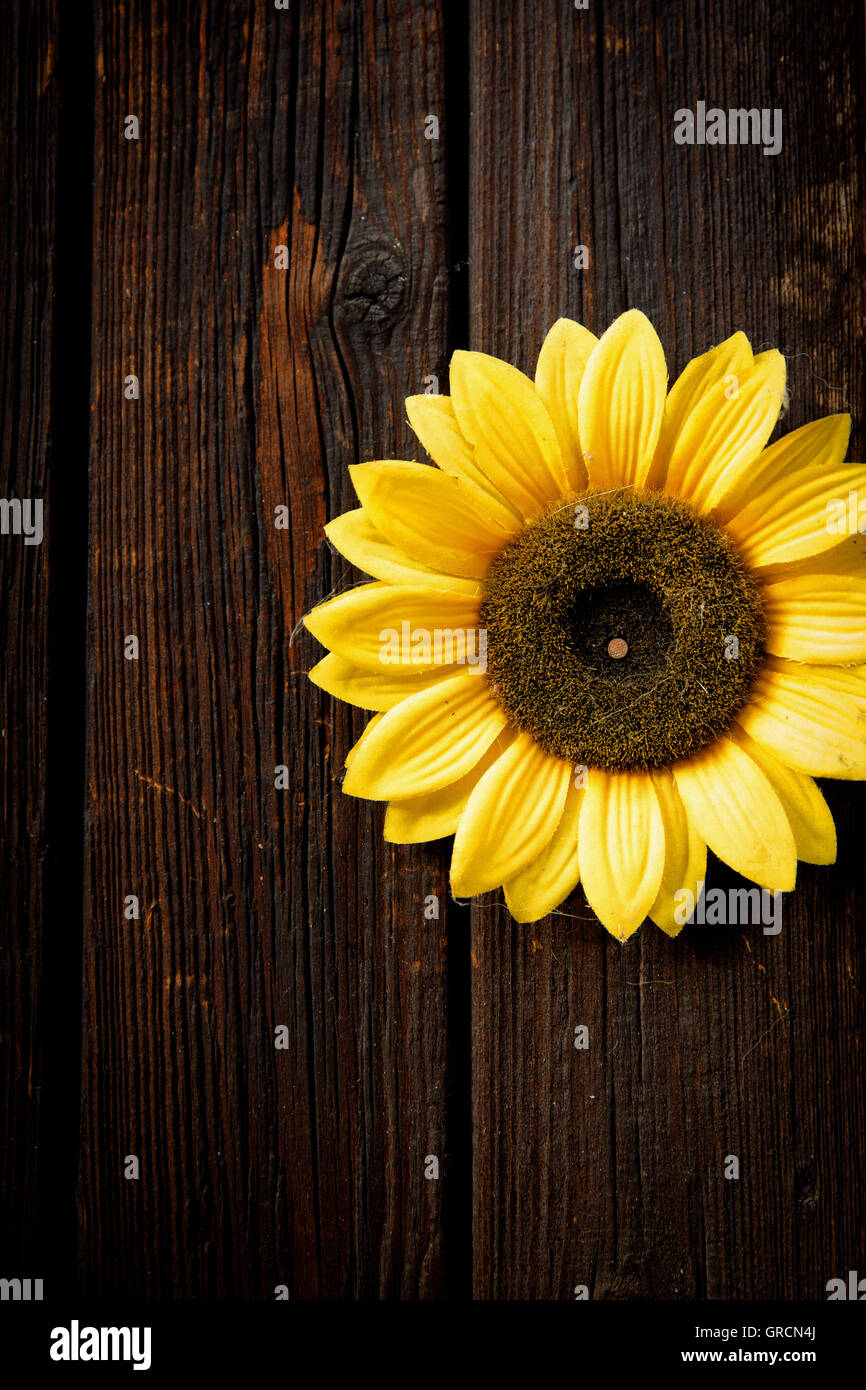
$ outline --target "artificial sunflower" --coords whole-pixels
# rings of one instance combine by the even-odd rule
[[[648,917],[671,936],[680,931],[682,891],[700,894],[708,849],[764,890],[792,890],[798,859],[824,865],[836,859],[835,824],[813,777],[866,778],[866,641],[866,558],[856,522],[866,498],[866,467],[843,463],[851,425],[847,414],[817,420],[767,445],[784,403],[786,362],[778,351],[754,352],[741,331],[690,363],[669,391],[662,344],[646,316],[631,309],[598,338],[576,322],[560,318],[542,344],[534,382],[509,364],[476,351],[453,354],[449,396],[419,395],[406,400],[409,422],[435,466],[403,461],[369,462],[349,470],[362,506],[331,521],[325,533],[347,560],[376,579],[315,607],[304,622],[330,652],[309,674],[316,686],[375,715],[346,760],[345,792],[386,802],[385,839],[401,844],[454,835],[450,886],[460,898],[501,887],[514,919],[531,922],[555,909],[579,883],[604,927],[623,941]]]

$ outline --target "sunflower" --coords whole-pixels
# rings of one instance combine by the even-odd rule
[[[434,464],[384,460],[349,469],[361,506],[329,522],[325,532],[337,550],[374,580],[318,605],[304,622],[329,653],[309,674],[322,690],[375,714],[346,760],[345,793],[386,802],[385,840],[403,845],[453,835],[450,888],[460,899],[500,888],[516,921],[533,922],[558,907],[579,882],[602,925],[623,941],[648,917],[670,936],[682,929],[684,894],[700,897],[708,850],[763,889],[781,893],[794,888],[797,861],[828,865],[836,858],[835,824],[814,777],[866,778],[866,602],[866,558],[856,522],[866,498],[866,467],[843,463],[851,425],[847,414],[819,419],[768,444],[785,398],[785,361],[777,350],[754,353],[742,331],[691,361],[669,391],[663,346],[646,316],[634,309],[617,318],[600,339],[574,321],[559,319],[541,346],[534,382],[506,362],[478,352],[456,352],[450,362],[450,396],[418,395],[405,401],[409,422]]]

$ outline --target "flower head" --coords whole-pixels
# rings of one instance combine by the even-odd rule
[[[506,363],[481,353],[457,352],[451,360],[451,396],[415,396],[406,401],[409,421],[434,463],[376,461],[350,469],[361,507],[333,520],[325,530],[338,550],[375,580],[318,606],[304,622],[330,652],[309,674],[322,689],[376,714],[347,758],[346,793],[387,802],[385,839],[408,844],[454,834],[451,890],[464,897],[501,887],[514,918],[532,922],[557,907],[579,882],[603,926],[623,941],[648,917],[675,936],[705,877],[707,849],[765,890],[792,890],[798,859],[824,865],[836,859],[835,828],[814,777],[866,778],[866,560],[856,521],[866,497],[866,467],[844,464],[850,417],[822,418],[767,445],[782,408],[786,364],[776,350],[755,355],[741,332],[691,362],[669,390],[663,349],[647,317],[633,309],[617,319],[600,339],[572,320],[559,319],[542,344],[534,382]]]

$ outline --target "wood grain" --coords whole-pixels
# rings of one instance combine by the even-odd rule
[[[45,1122],[42,1093],[52,1022],[45,1000],[45,870],[48,842],[45,750],[48,734],[49,643],[49,540],[27,546],[21,534],[0,535],[0,630],[3,652],[0,668],[0,959],[0,1033],[3,1043],[0,1053],[0,1185],[5,1195],[0,1218],[0,1244],[6,1277],[46,1277],[45,1260],[51,1238],[39,1199],[47,1168],[40,1147]],[[56,7],[52,2],[4,7],[0,19],[0,77],[4,98],[0,112],[0,139],[4,153],[0,185],[0,260],[7,271],[0,279],[0,495],[5,499],[41,499],[46,530],[50,525],[51,494],[49,452],[52,431],[53,249],[56,233],[56,126],[58,95],[55,69]]]
[[[579,890],[561,912],[532,927],[516,927],[493,896],[473,910],[474,1293],[480,1298],[568,1298],[583,1284],[594,1298],[823,1298],[826,1280],[856,1267],[866,1209],[863,1180],[863,862],[855,827],[865,808],[861,789],[842,785],[827,791],[840,829],[839,863],[833,870],[802,867],[778,938],[750,929],[694,929],[672,944],[650,924],[622,948],[597,926]],[[693,355],[741,327],[757,349],[777,345],[788,357],[791,404],[783,429],[840,409],[863,421],[863,310],[855,231],[863,194],[855,96],[861,76],[862,24],[855,6],[684,3],[676,6],[556,6],[539,25],[536,6],[472,0],[471,15],[471,346],[505,357],[531,373],[542,336],[560,313],[579,319],[599,334],[623,309],[639,306],[652,318],[665,343],[672,375]],[[775,158],[754,147],[682,147],[673,143],[673,112],[707,105],[782,108],[784,144]],[[740,1181],[722,1176],[727,1154],[740,1157]],[[574,1027],[589,1025],[590,1050],[574,1049]],[[575,245],[589,246],[589,269],[573,268]],[[716,864],[709,881],[735,882]]]
[[[381,843],[381,815],[341,796],[342,760],[365,720],[315,690],[304,675],[320,654],[295,625],[312,604],[356,578],[321,539],[324,520],[352,505],[347,464],[412,449],[401,400],[445,362],[448,275],[442,146],[423,139],[424,116],[441,102],[441,21],[435,3],[293,4],[290,12],[232,1],[179,8],[162,0],[148,6],[97,5],[94,364],[84,1092],[81,1183],[81,1288],[126,1296],[271,1298],[281,1284],[296,1298],[438,1297],[444,1290],[443,1184],[424,1180],[425,1155],[449,1156],[445,1078],[448,952],[443,859],[434,851],[391,850]],[[140,897],[141,920],[123,921],[124,895]],[[123,378],[140,375],[141,400],[124,401]],[[441,919],[425,921],[424,897],[441,894]],[[124,1155],[140,1157],[140,1180],[123,1179]],[[124,660],[124,635],[139,635],[140,660]],[[123,138],[126,114],[139,115],[140,141]],[[275,507],[289,504],[289,530],[275,530]],[[288,765],[288,789],[275,790],[275,768]],[[277,1026],[288,1027],[288,1049],[274,1049]],[[276,247],[288,247],[289,270],[276,269]]]

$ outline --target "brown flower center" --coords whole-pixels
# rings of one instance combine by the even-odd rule
[[[764,621],[759,589],[729,537],[682,502],[659,493],[625,489],[587,494],[573,502],[554,504],[535,518],[496,558],[485,580],[480,623],[487,629],[488,676],[515,727],[527,732],[551,754],[581,765],[619,770],[663,767],[698,752],[726,731],[745,702],[763,658]]]

